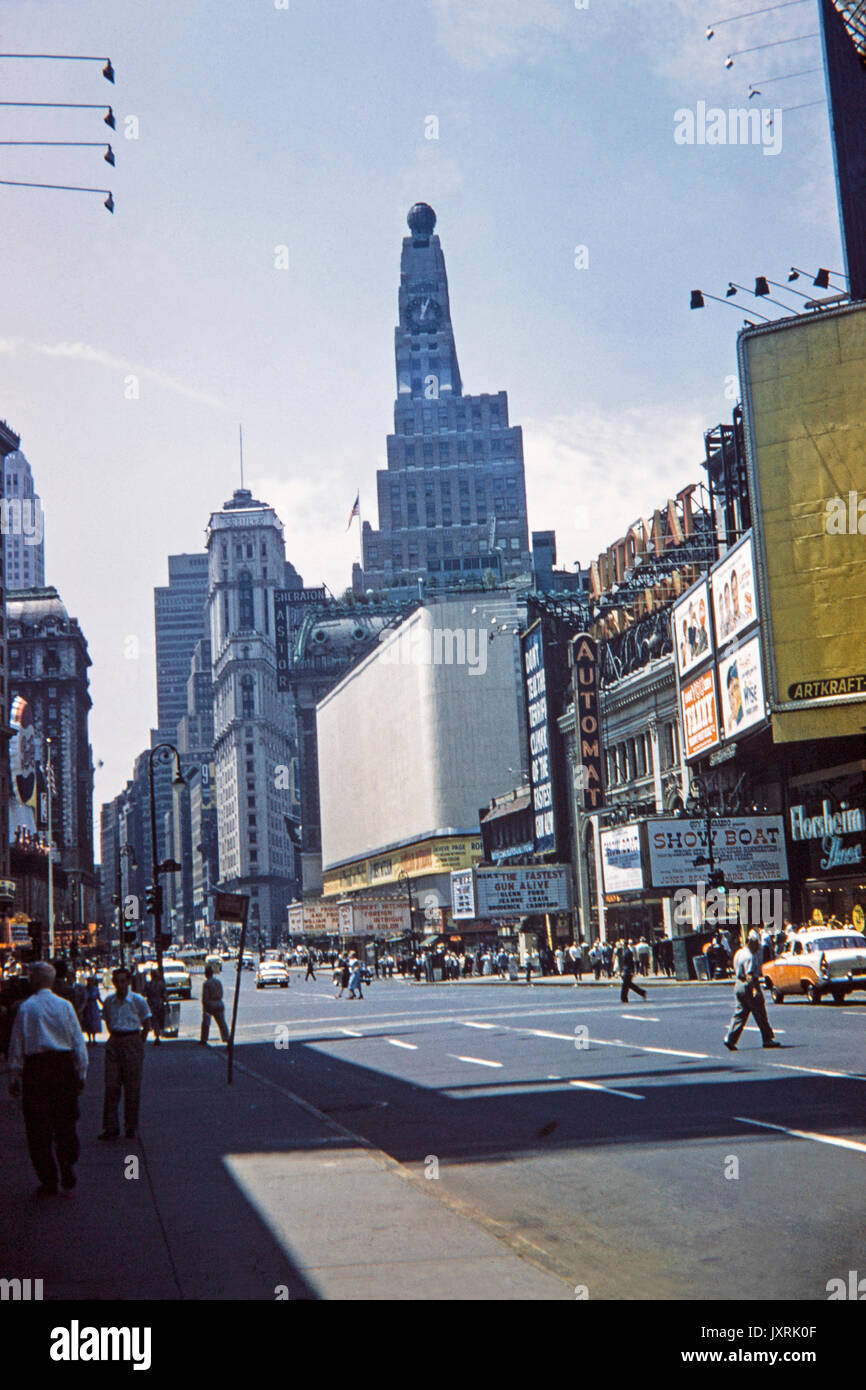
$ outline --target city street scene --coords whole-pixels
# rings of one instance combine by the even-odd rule
[[[624,0],[262,0],[242,6],[47,2],[5,8],[0,113],[5,285],[1,356],[0,792],[9,813],[0,861],[0,1298],[15,1305],[44,1365],[113,1360],[162,1376],[176,1304],[237,1301],[250,1338],[285,1326],[284,1303],[594,1302],[614,1333],[622,1301],[642,1345],[665,1317],[664,1367],[720,1362],[830,1368],[851,1333],[866,1275],[866,0],[801,0],[707,11],[687,0],[642,7]],[[200,1364],[195,1338],[171,1365]]]

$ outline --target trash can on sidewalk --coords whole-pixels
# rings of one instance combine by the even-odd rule
[[[178,1037],[180,1024],[180,1017],[181,1005],[179,1000],[167,1001],[165,1013],[165,1025],[161,1035],[165,1037]]]

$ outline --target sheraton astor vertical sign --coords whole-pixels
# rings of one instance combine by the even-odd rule
[[[603,803],[603,758],[598,691],[598,649],[596,641],[586,633],[578,634],[573,645],[576,738],[579,765],[576,790],[583,790],[584,809],[595,809]]]

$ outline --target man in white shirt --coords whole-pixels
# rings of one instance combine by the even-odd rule
[[[105,1050],[105,1086],[102,1140],[114,1139],[120,1135],[118,1116],[121,1090],[124,1094],[124,1113],[126,1138],[135,1137],[138,1124],[141,1082],[145,1039],[152,1020],[148,1004],[144,997],[130,990],[131,972],[122,968],[114,971],[112,978],[116,991],[102,1002],[102,1012],[109,1034]]]
[[[763,956],[760,933],[754,930],[749,933],[746,946],[736,952],[733,962],[737,1007],[723,1043],[731,1051],[738,1050],[736,1045],[751,1013],[762,1035],[764,1048],[777,1048],[781,1045],[776,1041],[768,1019],[761,983]]]
[[[88,1064],[86,1043],[72,1004],[51,991],[56,977],[52,965],[37,961],[29,970],[34,993],[19,1006],[11,1033],[8,1055],[10,1095],[21,1098],[29,1155],[40,1181],[38,1196],[51,1196],[58,1192],[58,1163],[60,1171],[60,1187],[70,1193],[76,1182],[74,1167],[80,1153],[76,1129],[78,1114],[78,1095],[84,1086]]]

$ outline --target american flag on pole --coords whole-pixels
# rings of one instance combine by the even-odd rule
[[[347,525],[347,531],[350,529],[352,521],[356,517],[360,518],[360,495],[358,491],[355,501],[351,510]]]

